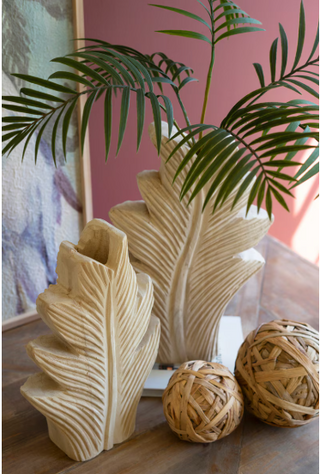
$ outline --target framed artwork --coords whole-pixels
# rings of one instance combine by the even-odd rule
[[[59,245],[64,240],[76,242],[84,225],[92,218],[92,205],[89,142],[87,138],[84,153],[80,154],[79,139],[79,123],[84,103],[79,102],[78,117],[74,116],[67,146],[68,152],[66,161],[62,153],[62,145],[58,149],[58,164],[55,168],[52,158],[50,145],[51,130],[45,131],[41,139],[37,163],[34,163],[34,148],[36,135],[30,142],[22,164],[21,161],[23,144],[12,152],[9,157],[3,157],[2,166],[2,272],[3,277],[2,290],[2,329],[6,330],[37,318],[35,304],[38,294],[56,281],[55,267]],[[22,73],[48,78],[54,71],[54,65],[49,59],[67,54],[77,47],[82,47],[81,41],[73,38],[84,38],[83,0],[3,0],[3,64],[2,69],[3,95],[16,95],[25,84],[20,79],[13,77],[11,73]]]

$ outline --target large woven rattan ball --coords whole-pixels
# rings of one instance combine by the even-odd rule
[[[243,391],[246,408],[263,421],[273,426],[288,427],[296,427],[306,424],[318,416],[319,410],[319,333],[307,324],[286,320],[276,320],[262,325],[248,335],[238,352],[235,375]]]
[[[172,376],[162,397],[165,416],[172,430],[183,440],[192,442],[207,443],[215,441],[228,435],[238,426],[242,418],[244,406],[242,392],[235,378],[227,368],[220,364],[201,361],[191,361],[181,365]]]

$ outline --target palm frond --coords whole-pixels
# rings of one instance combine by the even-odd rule
[[[204,187],[207,193],[204,208],[214,194],[213,212],[222,205],[237,185],[233,207],[254,180],[247,202],[247,213],[256,198],[259,210],[264,201],[271,219],[273,198],[277,200],[284,208],[288,209],[284,196],[292,194],[290,190],[318,173],[319,149],[311,140],[318,140],[319,123],[318,106],[311,101],[299,99],[282,102],[263,100],[263,96],[274,89],[284,87],[295,93],[307,92],[318,99],[318,72],[313,69],[320,62],[317,54],[319,27],[308,59],[304,61],[306,31],[304,7],[301,1],[297,41],[292,68],[288,68],[289,48],[288,39],[283,26],[279,24],[279,37],[272,42],[269,55],[270,69],[270,83],[267,79],[268,74],[259,63],[253,63],[261,87],[242,97],[230,110],[219,126],[204,124],[215,54],[215,44],[225,38],[248,32],[261,31],[260,22],[252,18],[230,0],[208,0],[208,9],[201,1],[197,0],[205,12],[205,18],[185,10],[162,5],[152,5],[191,19],[203,28],[205,32],[180,30],[161,30],[162,33],[201,40],[211,45],[211,57],[200,124],[191,125],[180,95],[182,89],[195,80],[191,68],[180,62],[176,62],[163,53],[143,54],[133,48],[93,39],[86,39],[90,44],[66,56],[53,59],[54,64],[70,67],[70,71],[58,70],[47,79],[19,74],[14,75],[27,83],[36,85],[37,89],[23,86],[18,97],[3,96],[4,106],[9,115],[3,118],[4,143],[3,154],[9,153],[25,139],[22,158],[33,134],[37,134],[35,146],[35,158],[36,162],[42,134],[48,126],[52,126],[51,145],[53,158],[56,162],[56,140],[58,127],[62,126],[62,146],[65,157],[67,152],[67,138],[72,115],[76,108],[80,94],[86,97],[81,126],[81,144],[83,148],[91,111],[96,101],[104,97],[104,124],[106,160],[110,151],[113,120],[112,103],[118,92],[121,96],[120,119],[118,129],[117,154],[121,148],[127,124],[132,94],[137,94],[137,151],[140,145],[144,127],[146,104],[150,102],[154,120],[158,152],[161,144],[161,111],[165,112],[170,135],[174,124],[179,130],[174,137],[181,136],[170,157],[184,145],[190,146],[177,170],[175,180],[188,163],[190,168],[181,190],[181,200],[190,191],[191,201]],[[173,89],[188,126],[180,130],[175,122],[172,103],[163,90],[168,86]],[[309,149],[313,150],[304,163],[294,160],[298,152]],[[56,80],[82,84],[82,89],[79,93],[75,88],[60,84]],[[277,69],[277,58],[281,54],[281,63]]]
[[[150,55],[141,53],[135,49],[124,46],[116,45],[101,40],[97,40],[90,38],[86,38],[86,41],[94,42],[94,45],[88,45],[78,50],[78,52],[72,54],[82,54],[81,51],[87,51],[91,54],[105,59],[107,57],[109,62],[115,66],[119,65],[112,60],[116,52],[128,58],[134,60],[147,68],[150,75],[154,78],[166,79],[171,86],[174,85],[168,81],[172,80],[178,89],[182,81],[182,74],[184,73],[189,77],[193,72],[192,68],[187,66],[180,62],[174,61],[165,54],[161,52],[156,52]],[[162,87],[159,82],[159,87],[162,92]],[[120,73],[125,74],[123,70]]]
[[[205,9],[209,17],[208,21],[197,15],[186,10],[163,5],[153,4],[149,5],[170,11],[192,19],[209,29],[209,36],[196,31],[184,30],[159,30],[156,32],[171,35],[200,40],[208,43],[214,45],[223,39],[232,36],[249,32],[264,31],[260,26],[251,26],[254,25],[261,25],[261,22],[249,16],[246,12],[240,9],[233,1],[209,0],[209,9],[204,6],[199,0],[199,2]]]
[[[282,184],[283,181],[290,182],[295,181],[294,187],[312,176],[306,173],[307,178],[297,182],[298,172],[296,177],[289,173],[290,169],[298,167],[302,173],[312,166],[318,155],[318,151],[311,154],[312,158],[303,163],[292,161],[291,157],[301,150],[314,149],[315,145],[304,144],[306,139],[317,139],[318,133],[307,127],[301,132],[280,131],[263,135],[258,138],[249,140],[242,137],[246,134],[234,126],[233,130],[225,128],[218,128],[206,135],[197,143],[197,147],[191,147],[177,171],[176,178],[192,158],[193,161],[181,190],[181,200],[192,188],[192,192],[189,202],[205,187],[207,194],[205,202],[205,207],[215,192],[216,194],[213,211],[222,206],[236,185],[242,181],[233,203],[233,208],[252,181],[256,179],[248,200],[247,213],[254,200],[258,195],[258,207],[260,208],[266,195],[270,193],[287,210],[287,204],[279,192],[292,196],[291,192]],[[301,108],[292,106],[289,113],[285,113],[281,121],[281,125],[290,123],[298,114],[301,118]],[[300,122],[309,121],[311,115],[313,120],[318,119],[318,108],[313,105],[312,115],[310,106]],[[260,131],[270,126],[269,119],[265,122],[266,115],[259,123]],[[267,207],[270,219],[272,212],[272,198]],[[189,130],[183,129],[171,138],[173,139]],[[285,108],[286,104],[276,109],[275,113]],[[313,166],[312,175],[317,172],[317,167]],[[199,129],[195,128],[194,132],[199,133]],[[286,154],[284,158],[278,155]],[[210,188],[206,187],[210,182]],[[179,143],[175,150],[179,147]]]
[[[189,150],[177,171],[176,179],[189,161],[193,161],[181,190],[181,200],[192,189],[190,201],[203,189],[207,190],[206,206],[214,192],[216,196],[213,207],[213,212],[222,206],[236,185],[240,186],[233,202],[233,207],[251,183],[255,180],[247,202],[247,213],[256,198],[259,210],[264,200],[270,219],[272,214],[272,202],[274,197],[287,211],[288,207],[284,195],[292,196],[292,189],[318,173],[319,165],[316,161],[319,156],[318,134],[319,124],[319,110],[318,105],[310,101],[299,99],[292,100],[288,102],[262,101],[261,97],[275,88],[286,87],[305,90],[318,97],[317,91],[299,79],[318,85],[317,74],[308,68],[319,63],[315,55],[318,43],[317,35],[308,61],[300,65],[303,50],[305,26],[303,3],[301,1],[298,40],[295,58],[291,71],[287,72],[288,42],[284,28],[280,24],[281,60],[281,68],[278,80],[276,72],[278,39],[273,42],[270,51],[270,70],[271,82],[266,86],[264,70],[260,64],[254,63],[261,87],[251,92],[237,102],[222,121],[220,125],[202,137],[202,133],[212,127],[205,125],[196,125],[182,129],[172,139],[183,133],[184,137],[175,148],[169,158],[183,145],[187,142],[188,136],[195,137],[199,134],[199,140]],[[310,149],[312,153],[304,163],[293,160],[299,152]],[[286,184],[291,184],[291,189],[287,188]]]
[[[244,178],[233,203],[233,207],[255,177],[256,181],[249,196],[247,212],[257,194],[259,209],[269,188],[272,195],[287,210],[287,205],[284,199],[279,197],[279,189],[282,193],[292,195],[281,182],[295,182],[293,187],[305,181],[316,174],[318,168],[314,164],[319,155],[318,146],[313,144],[305,144],[310,139],[318,140],[318,123],[319,117],[317,105],[298,105],[290,103],[284,103],[264,102],[248,107],[244,107],[238,112],[236,121],[228,127],[221,127],[206,135],[197,143],[197,147],[192,147],[177,171],[177,176],[191,159],[196,156],[189,171],[181,191],[181,200],[193,186],[195,186],[190,199],[191,201],[207,183],[211,183],[205,204],[206,205],[213,193],[217,192],[214,210],[223,204],[234,188]],[[317,148],[304,163],[293,161],[294,156],[300,151]],[[291,167],[298,167],[299,171],[293,176],[287,173]],[[200,128],[196,126],[191,132],[195,135],[200,133]],[[270,204],[268,200],[269,215],[271,219],[272,205],[272,199]],[[189,132],[189,129],[182,129],[178,134]],[[306,172],[298,182],[297,179],[303,172]],[[172,154],[179,148],[179,143]],[[294,125],[295,131],[289,126]],[[284,125],[288,127],[283,131]]]
[[[57,71],[47,80],[27,75],[15,74],[22,80],[41,87],[43,91],[25,87],[20,90],[21,97],[3,96],[4,103],[3,107],[13,114],[4,118],[3,122],[9,125],[11,133],[4,137],[8,142],[3,149],[3,153],[10,153],[23,139],[28,144],[32,135],[38,131],[38,136],[42,136],[44,129],[53,123],[52,142],[52,157],[56,163],[56,140],[58,127],[62,126],[62,147],[66,157],[66,144],[71,117],[76,107],[80,95],[85,94],[86,98],[81,125],[81,146],[83,150],[87,128],[93,105],[103,95],[105,99],[105,126],[106,160],[109,154],[111,138],[112,100],[117,90],[122,95],[117,150],[118,154],[122,144],[126,128],[130,105],[131,93],[137,94],[137,149],[139,149],[144,126],[146,98],[150,100],[157,131],[158,149],[160,149],[161,137],[161,109],[165,112],[171,130],[174,122],[173,106],[169,98],[163,94],[155,95],[154,84],[167,84],[174,88],[176,95],[186,83],[185,79],[194,80],[190,76],[191,69],[180,63],[176,63],[160,53],[160,58],[165,67],[165,71],[154,62],[154,57],[144,55],[130,48],[115,46],[100,41],[97,46],[90,46],[66,56],[53,59],[54,63],[72,68],[75,72]],[[85,87],[81,92],[54,82],[61,79],[80,83]],[[38,139],[35,146],[36,157],[39,146]],[[180,80],[182,72],[187,74],[184,80]],[[18,116],[14,113],[25,115]]]
[[[305,15],[303,3],[301,0],[300,9],[300,13],[298,31],[298,38],[294,61],[291,70],[287,71],[288,52],[289,48],[287,36],[283,26],[279,23],[279,28],[281,48],[281,67],[278,76],[276,74],[276,62],[277,56],[278,38],[276,38],[272,44],[270,51],[270,70],[271,82],[265,90],[264,72],[262,66],[257,63],[253,63],[262,89],[257,91],[256,97],[268,92],[269,88],[285,87],[297,93],[301,94],[301,89],[309,93],[314,97],[319,98],[318,90],[319,82],[317,70],[312,70],[313,67],[318,67],[319,63],[319,56],[316,52],[319,40],[319,23],[317,30],[313,46],[310,54],[308,58],[303,64],[299,64],[303,53],[305,33]]]

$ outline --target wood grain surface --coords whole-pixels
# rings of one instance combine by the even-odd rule
[[[72,461],[49,440],[45,418],[21,396],[19,389],[29,375],[39,370],[26,355],[25,345],[37,336],[50,332],[42,321],[36,321],[3,333],[3,474],[178,474],[316,474],[318,470],[318,421],[296,429],[274,428],[263,423],[246,413],[240,427],[229,436],[209,445],[187,443],[179,440],[171,431],[164,418],[161,400],[156,398],[142,398],[138,407],[136,430],[130,439],[90,461],[83,463]],[[318,330],[318,268],[295,254],[289,249],[273,239],[266,237],[257,248],[267,261],[264,269],[253,277],[232,300],[225,314],[241,316],[245,336],[259,324],[277,318],[288,318],[307,322]]]

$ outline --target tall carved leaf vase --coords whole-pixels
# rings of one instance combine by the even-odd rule
[[[172,185],[173,178],[178,167],[188,150],[187,145],[181,149],[166,163],[167,158],[176,145],[175,141],[168,142],[168,125],[162,121],[161,165],[159,171],[145,171],[139,174],[137,178],[139,189],[144,201],[128,201],[114,207],[109,214],[113,223],[127,234],[132,265],[136,270],[148,273],[153,280],[155,298],[154,313],[161,320],[161,336],[158,361],[162,363],[183,362],[190,360],[212,360],[217,351],[217,341],[220,319],[228,302],[246,281],[264,265],[264,258],[253,248],[267,232],[271,223],[264,209],[257,213],[256,207],[252,207],[248,215],[245,215],[245,205],[251,188],[247,189],[232,211],[231,204],[238,189],[238,185],[233,191],[222,207],[212,215],[212,205],[215,198],[215,194],[203,213],[201,212],[207,188],[198,195],[188,207],[186,203],[192,192],[180,203],[179,196],[182,184],[191,165],[180,174],[174,185]],[[148,129],[151,139],[156,144],[154,127],[152,123]]]
[[[72,459],[82,461],[89,459],[127,439],[134,430],[137,407],[145,381],[154,363],[159,345],[160,325],[158,318],[151,316],[153,301],[153,287],[150,277],[141,273],[136,275],[129,261],[126,235],[106,222],[94,219],[85,227],[77,246],[65,241],[60,246],[57,268],[58,279],[56,285],[52,285],[37,299],[37,311],[54,334],[40,337],[27,345],[27,353],[43,371],[30,377],[21,388],[22,393],[47,419],[50,439]]]

